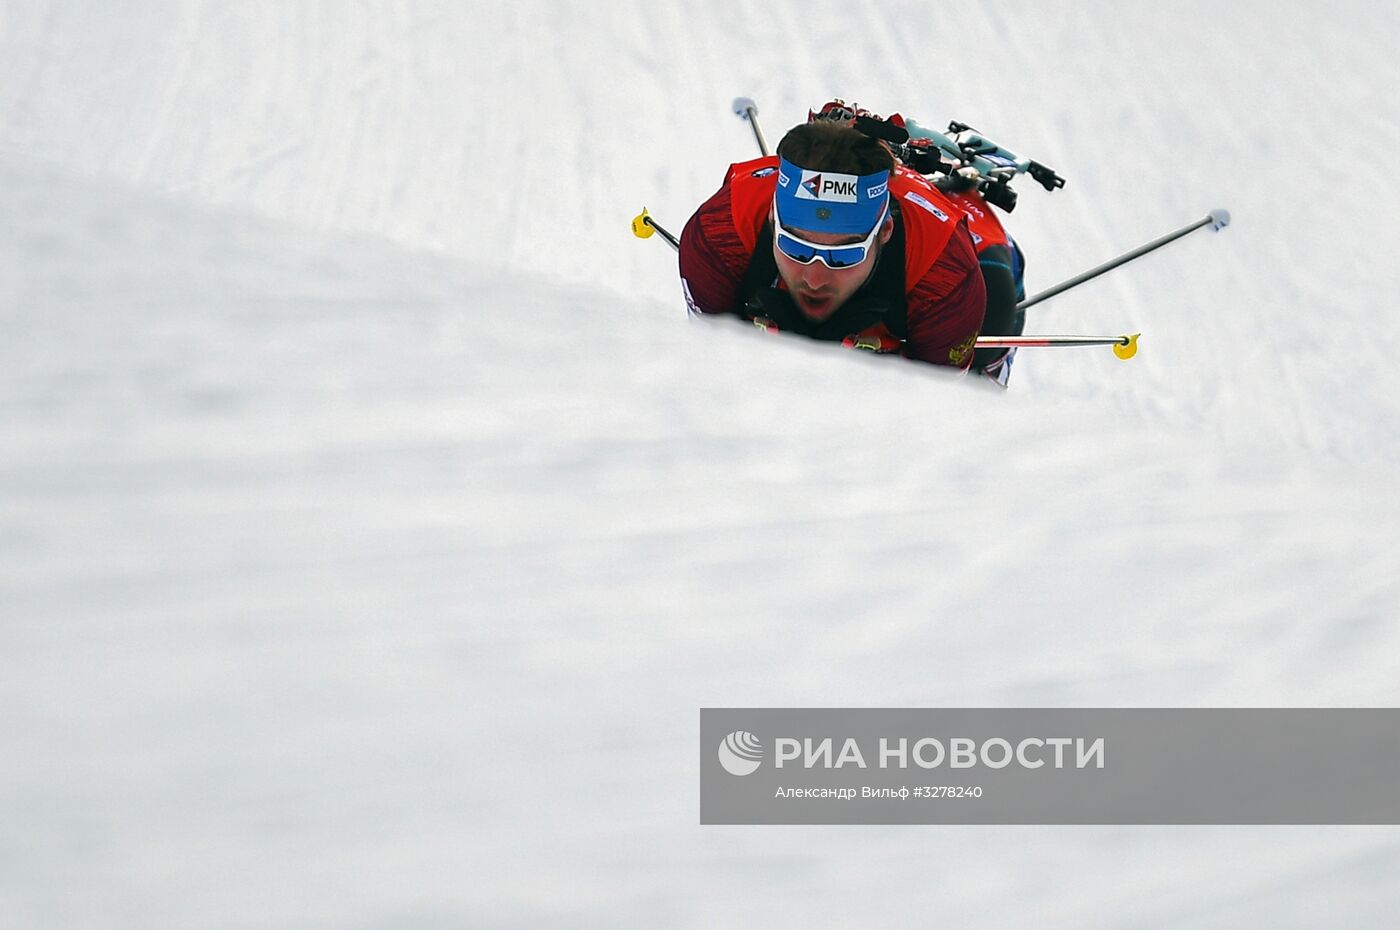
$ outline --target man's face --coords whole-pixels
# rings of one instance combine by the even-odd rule
[[[778,271],[797,307],[811,322],[821,322],[828,318],[862,286],[873,271],[880,250],[893,234],[893,218],[886,217],[876,238],[875,247],[870,249],[864,261],[847,268],[831,269],[818,258],[804,265],[786,256],[775,244],[773,248]],[[832,246],[860,243],[866,236],[815,232],[791,228],[792,233],[816,245]]]

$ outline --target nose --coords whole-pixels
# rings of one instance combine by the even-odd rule
[[[820,290],[833,280],[833,271],[820,261],[816,260],[802,267],[801,283],[810,290]]]

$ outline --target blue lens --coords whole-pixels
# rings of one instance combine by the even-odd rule
[[[824,260],[829,267],[836,269],[857,265],[864,260],[867,253],[867,247],[863,245],[845,247],[837,247],[825,250]]]
[[[776,243],[785,256],[801,264],[807,264],[814,260],[816,250],[803,243],[788,236],[779,230],[776,236]]]

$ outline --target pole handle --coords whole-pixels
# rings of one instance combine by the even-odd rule
[[[631,228],[634,235],[640,239],[647,239],[658,233],[674,250],[679,251],[679,239],[655,221],[644,207],[641,213],[632,219]]]
[[[758,111],[757,104],[750,97],[738,97],[733,100],[732,107],[735,115],[749,123],[755,137],[756,142],[762,155],[766,157],[771,155],[757,120]]]

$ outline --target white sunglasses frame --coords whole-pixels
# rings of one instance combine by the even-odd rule
[[[888,199],[883,209],[880,218],[866,237],[862,241],[837,245],[823,245],[806,240],[783,227],[778,216],[776,193],[772,208],[772,217],[775,247],[784,258],[804,266],[818,260],[829,269],[833,271],[844,271],[856,268],[863,264],[869,256],[875,240],[890,215],[890,207]],[[778,236],[784,236],[805,247],[814,251],[812,258],[804,262],[786,253],[778,243]],[[831,250],[863,248],[864,253],[858,261],[850,264],[832,265],[828,258]]]

